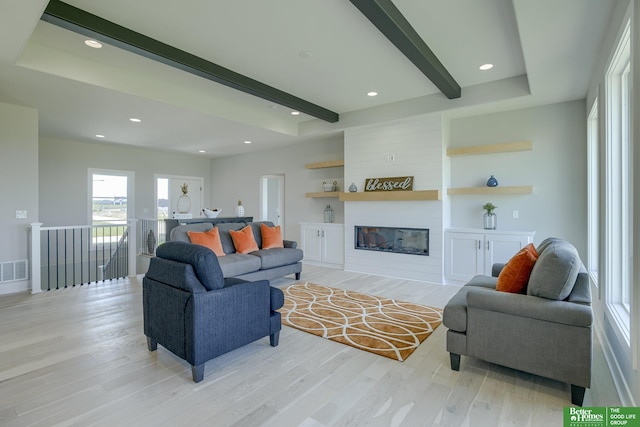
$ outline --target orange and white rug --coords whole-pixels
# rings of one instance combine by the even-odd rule
[[[280,310],[283,324],[318,336],[403,362],[442,322],[442,309],[380,297],[309,283],[301,282],[290,286],[283,290],[285,295],[285,304]]]

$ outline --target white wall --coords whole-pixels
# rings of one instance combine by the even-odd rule
[[[299,222],[323,222],[323,210],[328,202],[335,210],[335,222],[339,223],[344,221],[343,204],[336,199],[321,199],[305,198],[305,192],[322,192],[322,182],[338,180],[339,190],[344,190],[343,167],[323,169],[305,169],[305,163],[343,159],[343,137],[341,134],[331,137],[297,144],[289,147],[215,159],[211,163],[211,207],[222,208],[222,216],[233,215],[238,198],[242,200],[246,215],[259,219],[260,215],[260,176],[265,175],[285,175],[285,213],[284,238],[300,242]]]
[[[0,230],[0,262],[20,261],[28,259],[27,231],[29,223],[38,221],[38,116],[37,111],[33,109],[0,103],[0,178],[3,184],[0,188]],[[28,281],[0,283],[0,294],[22,291],[29,288]],[[16,210],[27,210],[27,219],[16,219]]]
[[[203,177],[205,185],[204,192],[204,205],[209,206],[209,179],[211,162],[209,158],[118,145],[46,138],[41,138],[39,148],[40,178],[39,182],[40,202],[40,220],[46,226],[81,225],[88,223],[88,199],[89,195],[88,168],[132,171],[135,175],[135,218],[153,218],[155,206],[155,185],[154,174]]]
[[[443,222],[441,201],[352,202],[345,202],[345,270],[356,271],[417,280],[441,283],[443,270]],[[354,129],[345,131],[345,183],[355,182],[361,192],[366,178],[408,176],[414,176],[414,190],[441,190],[443,181],[442,115],[431,115]],[[429,228],[429,256],[422,256],[358,250],[354,249],[354,229],[355,225],[366,226]],[[389,160],[390,156],[395,157],[393,161]]]
[[[586,261],[586,121],[584,100],[450,120],[448,148],[520,141],[532,141],[533,151],[450,157],[452,187],[484,186],[492,173],[501,186],[533,185],[533,195],[456,195],[449,198],[451,209],[451,226],[482,228],[483,204],[490,201],[497,206],[498,229],[511,230],[536,231],[534,242],[538,243],[549,236],[563,238],[573,243],[579,251],[582,259]],[[519,218],[513,220],[513,210],[518,210]]]

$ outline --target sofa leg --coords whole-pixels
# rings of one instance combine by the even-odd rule
[[[301,274],[300,272],[296,273],[295,274],[295,280],[300,280]]]
[[[455,371],[459,371],[460,365],[460,354],[452,353],[450,353],[450,359],[451,369]]]
[[[276,347],[278,345],[279,341],[279,337],[280,331],[278,331],[270,335],[270,344],[272,347]]]
[[[203,363],[199,365],[191,365],[193,381],[197,383],[201,382],[203,380],[204,374],[204,368],[205,364]]]
[[[571,403],[577,406],[582,406],[586,389],[585,388],[585,387],[578,386],[571,384]]]
[[[147,341],[148,349],[149,351],[153,351],[157,350],[157,341],[156,341],[149,337],[147,337]]]

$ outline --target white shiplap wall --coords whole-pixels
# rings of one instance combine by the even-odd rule
[[[361,272],[408,279],[442,283],[443,263],[443,201],[387,201],[383,202],[345,202],[345,270]],[[353,181],[361,192],[366,178],[381,177],[414,176],[414,190],[443,189],[443,120],[441,115],[429,115],[384,124],[346,130],[344,138],[345,160],[345,187]],[[355,225],[370,226],[394,226],[420,228],[428,228],[430,232],[429,257],[405,254],[381,253],[354,249],[354,229]]]

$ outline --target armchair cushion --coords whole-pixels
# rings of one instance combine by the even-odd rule
[[[532,269],[527,292],[528,295],[541,297],[556,300],[564,300],[570,295],[577,278],[582,265],[579,255],[575,247],[567,242],[557,240],[549,242],[545,245],[540,253],[538,260]]]
[[[475,309],[504,314],[522,318],[533,319],[549,322],[580,327],[591,327],[593,322],[593,315],[590,305],[577,304],[565,301],[558,301],[523,295],[514,295],[509,293],[493,292],[482,292],[477,289],[470,289],[467,295],[467,303],[468,309]]]
[[[207,290],[219,289],[224,287],[224,277],[217,258],[213,251],[203,246],[191,244],[186,242],[176,241],[170,241],[159,246],[156,251],[156,256],[161,258],[191,265],[197,278]]]

